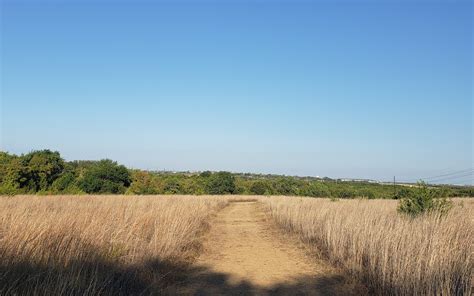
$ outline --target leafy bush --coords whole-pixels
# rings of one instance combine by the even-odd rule
[[[396,199],[400,200],[409,197],[412,193],[412,191],[411,191],[406,188],[401,188],[403,189],[398,190],[394,196],[393,198]]]
[[[412,193],[410,193],[405,197],[401,199],[398,208],[399,212],[413,216],[416,216],[423,213],[428,212],[437,212],[443,214],[447,212],[452,206],[452,202],[446,198],[446,192],[443,190],[429,188],[424,182],[418,182],[418,188]]]
[[[374,192],[370,190],[366,189],[363,189],[358,192],[358,196],[363,198],[370,199],[374,199],[376,196]]]
[[[350,189],[341,189],[343,190],[338,190],[336,196],[339,198],[343,198],[341,199],[348,198],[353,198],[357,196],[356,192]]]

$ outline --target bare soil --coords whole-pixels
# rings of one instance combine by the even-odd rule
[[[177,293],[188,295],[358,295],[365,294],[365,289],[360,285],[352,281],[342,272],[323,261],[310,256],[308,252],[298,240],[282,233],[266,215],[261,204],[257,202],[233,202],[219,213],[211,223],[211,228],[204,242],[204,250],[198,258],[188,279],[182,284]]]

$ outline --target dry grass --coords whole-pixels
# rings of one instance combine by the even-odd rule
[[[209,215],[227,204],[227,198],[202,196],[198,197],[175,196],[171,197],[156,196],[17,196],[15,197],[0,197],[0,295],[124,295],[161,293],[168,283],[175,281],[180,269],[185,268],[193,259],[199,246],[200,233],[205,229]]]
[[[296,233],[308,244],[318,249],[324,257],[328,258],[335,264],[341,266],[367,284],[373,293],[387,295],[471,295],[472,287],[474,224],[474,200],[456,201],[456,206],[444,217],[433,215],[427,215],[412,219],[402,216],[396,212],[397,202],[388,200],[344,200],[333,202],[326,199],[318,199],[287,197],[261,198],[268,207],[270,214],[284,229]]]

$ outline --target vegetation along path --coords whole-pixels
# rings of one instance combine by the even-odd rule
[[[266,215],[263,209],[263,205],[257,202],[233,202],[219,213],[211,224],[211,229],[204,243],[204,251],[197,261],[195,267],[186,284],[182,285],[180,294],[193,295],[346,295],[363,293],[360,287],[347,281],[344,275],[324,262],[309,257],[297,240],[289,238],[280,232]]]

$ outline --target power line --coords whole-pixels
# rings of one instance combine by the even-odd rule
[[[428,177],[422,178],[421,179],[425,180],[432,179],[436,179],[442,177],[454,175],[460,174],[468,172],[472,172],[474,171],[471,167],[470,169],[466,169],[449,173],[444,174],[435,176]]]
[[[429,180],[429,182],[437,182],[449,180],[454,180],[465,177],[472,176],[473,174],[472,170],[471,172],[460,174],[449,176],[450,177],[438,178]]]
[[[403,179],[402,182],[412,182],[423,181],[432,183],[433,182],[438,182],[448,180],[453,180],[468,176],[471,176],[474,172],[474,171],[471,167],[471,169],[465,169],[448,173],[422,178],[414,179]]]
[[[459,184],[468,183],[469,185],[473,185],[474,179],[474,178],[467,178],[469,179],[457,180],[456,183]]]

